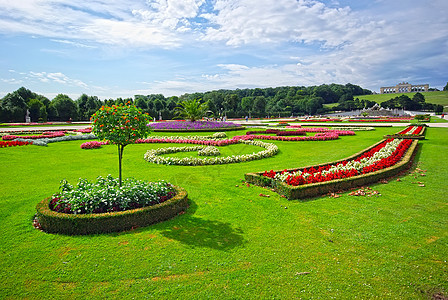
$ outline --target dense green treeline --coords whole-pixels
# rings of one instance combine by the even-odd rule
[[[61,93],[51,100],[22,87],[0,99],[0,122],[23,122],[28,111],[32,122],[44,121],[51,121],[88,120],[93,113],[104,104],[109,105],[123,103],[130,101],[154,118],[170,119],[174,118],[174,108],[186,100],[199,99],[208,105],[208,112],[210,116],[245,117],[285,116],[296,115],[307,115],[321,114],[327,112],[322,104],[334,103],[348,99],[353,99],[353,95],[364,95],[369,94],[373,92],[349,83],[345,85],[335,84],[305,87],[306,86],[288,86],[284,87],[226,90],[221,90],[199,93],[185,94],[181,96],[166,97],[162,94],[142,95],[137,95],[133,98],[125,99],[120,98],[101,100],[96,96],[81,95],[78,99],[74,100]]]

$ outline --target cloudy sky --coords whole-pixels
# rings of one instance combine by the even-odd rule
[[[61,92],[75,99],[83,93],[104,98],[131,97],[136,94],[160,93],[169,96],[209,90],[339,83],[353,83],[377,92],[381,86],[395,85],[403,80],[414,84],[426,84],[441,89],[448,82],[448,1],[444,0],[320,0],[85,0],[0,0],[0,97],[22,86],[51,98]]]

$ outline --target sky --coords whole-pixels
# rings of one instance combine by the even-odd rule
[[[162,94],[166,97],[222,89],[236,89],[287,86],[308,86],[334,83],[341,84],[352,83],[379,93],[380,86],[393,86],[401,82],[416,84],[428,84],[434,88],[442,89],[448,83],[448,0],[320,0],[68,0],[0,0],[0,97],[23,86],[50,99],[63,92],[75,100],[83,93],[103,99],[132,97],[136,95]]]

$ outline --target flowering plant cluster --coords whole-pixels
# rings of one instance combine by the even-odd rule
[[[83,129],[79,129],[73,130],[76,132],[86,133],[90,133],[92,132],[92,128],[90,127],[88,128]]]
[[[110,107],[106,106],[102,106],[97,112],[92,115],[93,127],[92,132],[101,139],[109,140],[112,144],[125,145],[131,144],[136,140],[140,138],[145,137],[149,134],[150,130],[146,125],[149,121],[149,115],[142,113],[136,106],[127,104],[128,105],[114,105]]]
[[[198,155],[201,156],[219,156],[220,154],[220,152],[218,148],[213,146],[208,146],[198,151]]]
[[[149,206],[161,203],[175,196],[175,189],[170,183],[163,181],[153,182],[149,182],[128,178],[124,180],[122,186],[119,185],[119,180],[109,175],[105,178],[99,176],[95,182],[90,182],[85,179],[80,179],[76,187],[73,186],[66,181],[62,179],[59,193],[52,195],[49,206],[51,210],[58,212],[72,214],[82,214],[101,213],[121,211]]]
[[[262,151],[244,155],[234,155],[226,157],[201,158],[191,157],[184,158],[168,157],[164,157],[159,155],[180,152],[198,151],[203,150],[206,146],[180,147],[175,147],[161,148],[153,150],[149,150],[144,154],[144,159],[150,162],[158,164],[179,165],[195,166],[202,165],[208,165],[223,164],[245,162],[270,157],[278,153],[278,148],[275,144],[265,143],[260,141],[246,140],[235,140],[240,143],[262,147],[266,149]]]
[[[213,134],[212,134],[211,138],[219,139],[223,138],[227,138],[227,134],[224,132],[217,132]]]
[[[0,148],[7,147],[20,146],[32,144],[30,142],[26,141],[0,141]]]
[[[401,160],[412,142],[411,140],[393,139],[388,139],[366,152],[356,159],[348,161],[344,161],[334,165],[330,164],[321,166],[317,168],[312,167],[308,169],[300,170],[293,172],[289,172],[286,170],[277,173],[272,170],[264,172],[263,176],[269,177],[286,183],[289,185],[295,186],[313,183],[330,181],[332,180],[350,177],[368,173],[383,169],[394,165]]]
[[[43,132],[43,133],[39,135],[27,136],[7,135],[2,136],[2,139],[5,140],[12,140],[20,138],[21,139],[34,139],[49,138],[53,138],[60,137],[64,136],[66,132],[64,131],[57,131],[55,132]]]
[[[398,133],[398,134],[403,135],[417,135],[421,133],[423,129],[423,126],[408,126],[407,128],[399,132]]]
[[[99,141],[88,141],[90,142],[86,142],[80,145],[81,149],[95,149],[99,148],[103,145],[105,145],[110,144],[106,141],[101,142]]]
[[[229,122],[203,121],[193,121],[195,122],[189,121],[173,121],[169,122],[160,122],[148,124],[151,128],[156,130],[160,129],[179,130],[188,130],[209,129],[230,128],[241,127],[241,124],[236,124]]]

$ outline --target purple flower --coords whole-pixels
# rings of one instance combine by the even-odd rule
[[[153,129],[162,129],[185,130],[209,129],[231,128],[232,127],[238,127],[242,125],[229,122],[202,121],[197,121],[193,122],[189,121],[174,121],[172,122],[160,122],[149,124]]]

